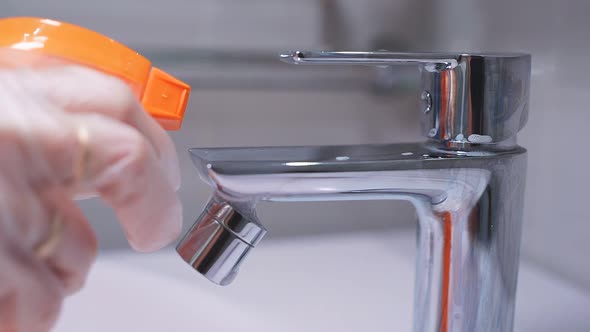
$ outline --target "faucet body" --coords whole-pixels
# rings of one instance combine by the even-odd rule
[[[203,213],[178,245],[177,250],[183,259],[213,282],[224,285],[232,281],[244,259],[266,233],[256,214],[256,204],[261,201],[376,200],[408,200],[415,206],[418,217],[418,225],[414,311],[414,332],[484,331],[512,331],[519,260],[526,164],[526,150],[516,144],[516,133],[526,120],[528,95],[528,72],[524,72],[524,81],[510,75],[509,85],[486,81],[493,94],[510,86],[522,86],[524,93],[508,96],[503,102],[475,93],[468,94],[457,88],[478,74],[463,70],[470,67],[459,60],[422,56],[429,78],[424,80],[430,91],[422,94],[427,118],[425,123],[435,130],[427,130],[428,141],[420,143],[369,145],[190,149],[191,156],[201,178],[213,188],[214,193]],[[458,68],[469,74],[461,76],[454,71]],[[505,67],[501,67],[502,75],[512,73]],[[510,112],[493,113],[494,108]],[[458,96],[461,102],[448,102]],[[490,65],[479,68],[484,73]],[[476,122],[466,127],[465,121]],[[479,102],[480,112],[473,104]],[[504,124],[502,128],[489,124]]]
[[[246,234],[261,225],[255,213],[256,202],[264,201],[381,200],[408,200],[415,206],[418,217],[418,250],[417,254],[414,311],[414,331],[508,331],[512,329],[519,258],[526,163],[526,154],[523,148],[516,146],[495,151],[474,151],[462,154],[419,143],[406,144],[315,147],[296,147],[191,149],[191,155],[201,177],[216,190],[206,211],[216,211],[232,207],[233,219],[243,219],[239,227],[232,229],[233,234]],[[191,263],[204,274],[216,275],[231,266],[234,271],[218,283],[230,282],[246,254],[238,246],[254,247],[241,240],[243,236],[228,242],[232,249],[220,248],[218,238],[201,229],[199,222],[188,234],[209,240],[201,244],[204,249],[199,252],[200,261]],[[195,241],[182,241],[178,248],[180,254],[189,261],[194,259],[194,248],[183,247]],[[211,217],[215,213],[205,212],[209,219],[219,223],[219,235],[232,227],[223,226],[224,217]]]

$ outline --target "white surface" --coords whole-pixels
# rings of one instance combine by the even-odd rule
[[[191,269],[172,250],[146,255],[121,253],[100,257],[86,289],[68,301],[58,331],[62,332],[124,330],[143,331],[304,331],[410,331],[412,309],[414,233],[386,231],[387,232],[328,236],[264,242],[251,255],[234,284],[228,287],[220,287],[211,284]],[[586,319],[590,313],[590,294],[584,293],[528,264],[522,263],[517,298],[516,331],[525,332],[562,331],[567,332],[590,331],[590,323]]]
[[[252,313],[252,308],[247,308],[229,303],[216,295],[184,282],[180,282],[170,277],[147,272],[133,265],[128,266],[128,257],[111,257],[104,259],[100,259],[93,270],[87,285],[82,292],[68,299],[55,329],[59,332],[152,331],[172,332],[181,331],[217,332],[254,331],[260,326],[266,326],[272,331],[284,330],[281,325],[265,316],[263,312]],[[233,319],[227,319],[230,314]]]

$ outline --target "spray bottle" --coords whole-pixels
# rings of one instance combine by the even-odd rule
[[[145,110],[166,130],[178,130],[181,126],[190,92],[190,86],[152,65],[150,61],[137,52],[118,42],[94,31],[76,25],[49,19],[28,17],[0,18],[0,46],[9,56],[0,58],[0,68],[37,67],[72,64],[85,66],[119,78],[126,83],[141,102]]]

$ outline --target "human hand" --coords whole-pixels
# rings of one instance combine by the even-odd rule
[[[129,88],[121,81],[86,68],[57,66],[40,69],[0,69],[0,332],[46,332],[54,324],[64,297],[80,289],[96,254],[96,241],[94,233],[83,214],[74,201],[76,197],[98,195],[113,208],[132,247],[140,251],[158,250],[177,237],[181,229],[182,211],[176,192],[180,184],[178,161],[172,141],[161,127],[145,112]]]

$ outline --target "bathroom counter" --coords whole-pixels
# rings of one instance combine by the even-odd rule
[[[234,283],[226,287],[220,287],[212,284],[192,270],[170,249],[151,254],[138,254],[126,252],[115,252],[99,256],[85,289],[68,300],[57,330],[61,332],[75,331],[82,327],[89,332],[88,326],[95,326],[97,332],[109,329],[122,330],[124,326],[137,331],[185,330],[205,331],[214,329],[220,331],[411,331],[414,270],[414,232],[385,231],[264,241],[251,253]],[[521,263],[518,286],[515,331],[522,332],[562,331],[567,332],[590,331],[590,293],[581,290],[525,261]],[[103,321],[87,322],[96,317],[96,307],[104,296],[114,303],[101,310]]]

